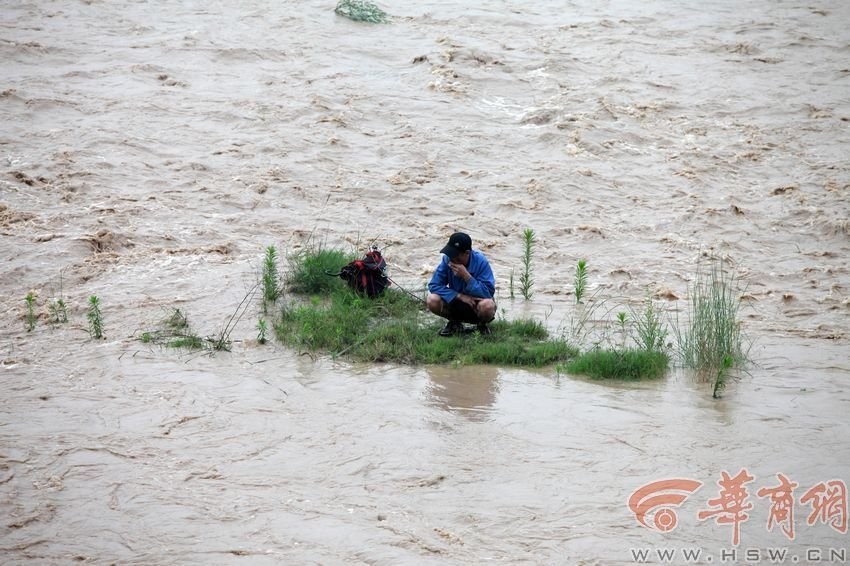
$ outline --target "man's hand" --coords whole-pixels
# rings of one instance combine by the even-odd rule
[[[480,300],[464,294],[458,293],[456,298],[476,310],[478,300]]]
[[[454,275],[462,279],[467,283],[471,278],[471,276],[467,269],[462,263],[450,263],[448,264]]]

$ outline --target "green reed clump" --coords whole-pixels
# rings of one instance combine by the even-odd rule
[[[654,351],[661,352],[665,350],[665,344],[668,334],[667,328],[653,302],[651,296],[647,294],[642,311],[638,312],[632,311],[633,329],[634,335],[632,336],[633,340],[639,349],[646,351]]]
[[[587,261],[581,258],[577,263],[575,271],[574,282],[574,292],[577,305],[582,302],[587,288],[588,275],[587,268]]]
[[[389,20],[388,15],[375,4],[366,0],[341,0],[337,5],[335,9],[335,13],[358,22],[377,23],[385,23]]]
[[[26,311],[25,318],[27,326],[27,331],[30,332],[35,328],[37,318],[35,314],[35,298],[33,293],[29,292],[25,297]]]
[[[290,268],[286,276],[286,287],[290,292],[304,294],[327,294],[345,286],[341,278],[328,275],[338,273],[340,269],[354,259],[353,255],[337,249],[323,249],[306,249],[288,257]]]
[[[700,372],[717,375],[721,373],[726,374],[733,368],[745,366],[749,361],[749,344],[742,331],[739,313],[743,291],[740,282],[734,273],[724,270],[722,262],[714,261],[707,271],[698,270],[695,280],[689,287],[688,320],[683,328],[675,327],[679,356],[684,366]]]
[[[536,243],[536,237],[533,229],[528,228],[523,231],[523,245],[522,270],[519,277],[520,285],[520,290],[525,300],[530,300],[533,295],[532,288],[534,284],[533,277],[533,271],[532,260],[534,252],[534,247]]]
[[[579,355],[574,359],[558,366],[559,370],[572,374],[586,375],[594,379],[636,380],[655,379],[663,376],[669,365],[669,358],[665,353],[657,351],[639,350],[606,350],[596,349]]]
[[[104,324],[100,301],[98,297],[94,295],[89,297],[87,316],[89,327],[90,336],[96,339],[102,339],[104,336]]]
[[[278,300],[280,292],[280,283],[278,271],[278,254],[275,246],[268,246],[265,251],[262,269],[261,281],[262,287],[263,311],[266,314],[268,306],[273,304]]]

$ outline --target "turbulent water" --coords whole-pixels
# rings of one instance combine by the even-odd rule
[[[823,482],[848,482],[850,251],[850,3],[835,1],[462,2],[385,3],[389,25],[359,24],[337,16],[329,2],[6,1],[0,11],[0,305],[0,563],[240,564],[634,563],[636,549],[699,549],[698,563],[744,562],[744,551],[788,548],[800,564],[850,546],[840,522],[840,497],[819,516],[807,491]],[[175,352],[142,344],[137,337],[177,306],[203,335],[220,330],[257,279],[263,248],[273,243],[288,254],[314,243],[349,248],[375,242],[383,248],[398,284],[418,290],[428,278],[448,234],[466,230],[494,264],[503,316],[536,316],[554,331],[568,331],[575,316],[571,271],[579,257],[589,260],[591,291],[618,311],[652,294],[671,316],[686,311],[688,283],[709,257],[719,257],[740,276],[744,290],[743,325],[756,363],[716,401],[707,385],[678,370],[659,382],[634,385],[593,383],[547,369],[363,366],[257,343],[255,307],[235,326],[233,351],[212,356]],[[704,484],[677,508],[678,526],[666,534],[639,524],[626,502],[644,483],[684,477]],[[697,514],[717,508],[723,471],[732,475],[749,472],[739,545],[733,545],[734,524]],[[510,270],[519,268],[524,227],[537,231],[534,300],[509,299]],[[778,473],[794,482],[794,540],[770,522],[771,499],[756,492],[779,484]],[[107,340],[90,340],[85,315],[89,295],[101,298]],[[69,324],[50,326],[47,301],[62,295],[69,304]],[[39,321],[28,333],[24,297],[33,291]]]

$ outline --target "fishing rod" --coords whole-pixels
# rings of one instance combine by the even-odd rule
[[[402,291],[411,297],[415,300],[422,303],[423,305],[427,304],[425,300],[409,291],[400,285],[398,283],[388,276],[387,275],[387,280],[390,282]]]

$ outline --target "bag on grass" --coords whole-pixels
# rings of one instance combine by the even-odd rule
[[[381,295],[390,284],[389,278],[386,274],[387,264],[377,247],[373,247],[362,259],[355,260],[343,267],[338,275],[354,290],[371,298]]]

